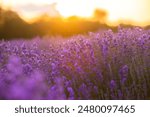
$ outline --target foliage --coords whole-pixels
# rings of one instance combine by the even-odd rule
[[[125,28],[119,27],[118,33],[114,33],[110,30],[103,32],[91,33],[90,32],[88,36],[78,35],[65,40],[60,38],[48,39],[45,38],[41,39],[37,37],[30,41],[24,40],[4,41],[0,41],[0,99],[69,99],[67,100],[74,99],[148,99],[150,96],[150,38],[150,30],[145,30],[141,28],[137,27],[129,28]]]

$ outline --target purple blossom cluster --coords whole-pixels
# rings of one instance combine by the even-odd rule
[[[37,37],[31,40],[23,40],[4,41],[0,41],[0,99],[8,100],[10,99],[17,100],[28,99],[61,100],[59,99],[68,100],[73,100],[104,99],[150,99],[150,30],[146,30],[138,27],[129,28],[125,28],[119,27],[118,32],[113,32],[112,30],[104,31],[105,32],[100,31],[95,33],[90,33],[87,35],[79,35],[66,39],[60,37],[50,38],[42,38]]]

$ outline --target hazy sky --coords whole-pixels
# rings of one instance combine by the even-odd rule
[[[100,8],[106,10],[108,13],[108,21],[113,22],[117,21],[118,20],[129,20],[137,22],[139,22],[142,24],[148,22],[150,22],[150,0],[0,0],[2,4],[17,11],[21,15],[25,18],[28,19],[36,16],[43,13],[46,13],[52,16],[56,16],[61,15],[65,17],[72,16],[70,15],[75,15],[84,17],[88,17],[92,16],[93,12],[96,8]]]

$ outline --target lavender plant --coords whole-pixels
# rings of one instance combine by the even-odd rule
[[[60,99],[70,100],[85,99],[150,99],[150,30],[145,30],[141,28],[137,27],[131,28],[119,28],[117,34],[110,30],[103,32],[90,33],[86,36],[80,35],[74,36],[68,39],[57,38],[53,39],[49,38],[42,38],[37,37],[29,41],[24,40],[4,41],[0,41],[0,99],[48,99],[53,99],[51,100]]]

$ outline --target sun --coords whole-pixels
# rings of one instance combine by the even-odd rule
[[[71,1],[70,3],[69,0],[66,4],[66,2],[58,2],[56,7],[57,9],[63,17],[76,16],[84,17],[88,17],[92,16],[93,12],[94,8],[95,10],[94,6],[89,4],[89,3],[88,1],[86,5],[85,2],[77,0],[74,1]]]
[[[56,3],[56,9],[54,9],[54,11],[58,11],[60,15],[61,16],[65,18],[72,16],[77,16],[85,18],[90,18],[92,17],[95,10],[96,9],[102,9],[106,11],[108,13],[107,22],[112,23],[124,20],[125,21],[131,21],[138,22],[144,24],[149,24],[150,20],[150,14],[149,16],[150,7],[150,0],[0,0],[0,5],[2,5],[7,8],[11,8],[12,9],[18,13],[21,14],[22,17],[25,17],[25,19],[32,19],[32,17],[36,17],[37,15],[41,15],[41,13],[46,13],[51,14],[52,8],[50,12],[50,9],[49,11],[51,4]],[[33,7],[32,9],[31,7],[31,3]]]

